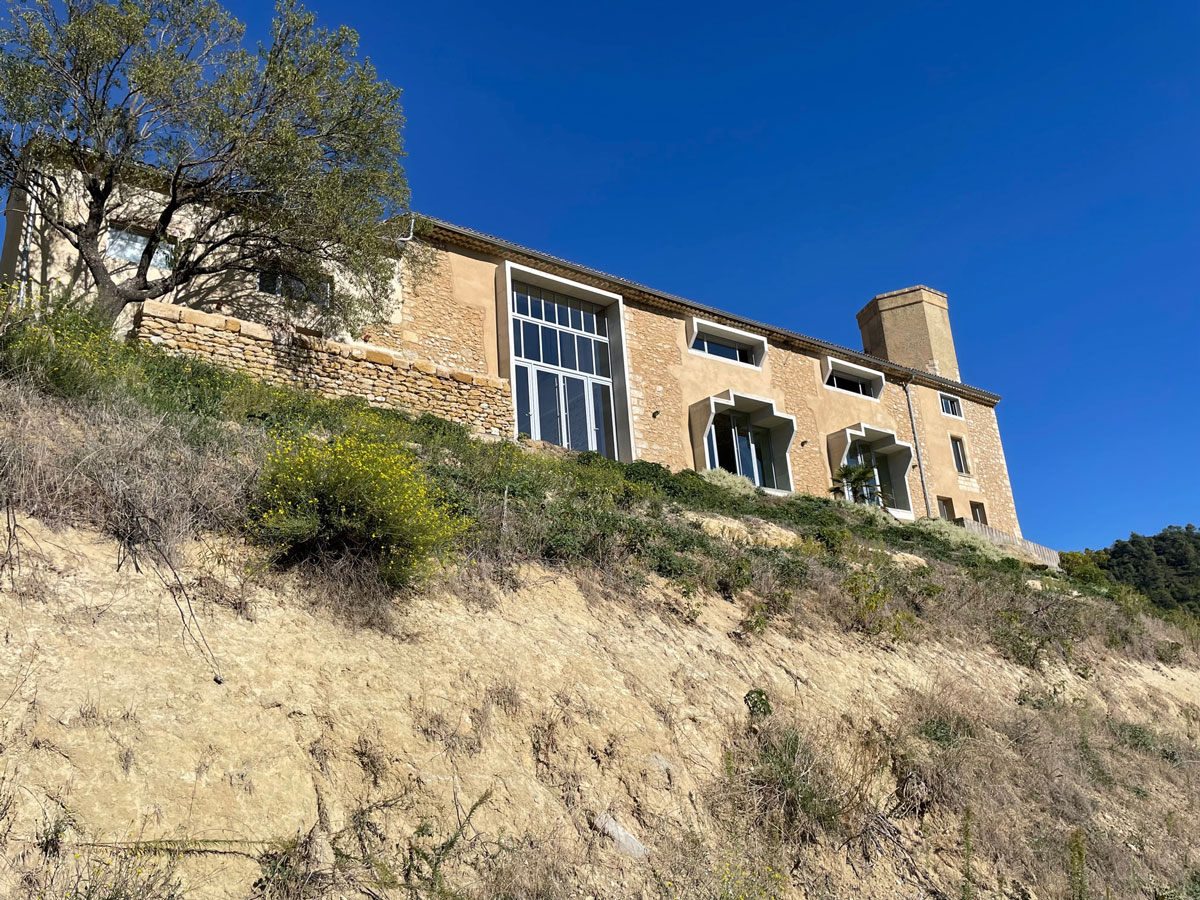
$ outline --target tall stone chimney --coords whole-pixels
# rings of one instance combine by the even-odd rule
[[[925,286],[915,286],[909,288],[877,295],[857,315],[865,353],[911,368],[923,370],[956,381],[961,380],[949,318],[947,295]]]

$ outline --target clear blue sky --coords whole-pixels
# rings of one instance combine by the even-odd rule
[[[922,282],[947,292],[963,380],[1004,395],[998,410],[1019,514],[1027,537],[1059,548],[1077,548],[1200,519],[1200,301],[1200,6],[1194,2],[1038,4],[441,3],[310,0],[324,24],[350,24],[384,77],[406,89],[408,169],[416,209],[732,311],[859,348],[854,314],[873,294]],[[226,0],[256,37],[264,34],[270,3]]]

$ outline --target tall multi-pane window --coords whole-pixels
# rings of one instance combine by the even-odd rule
[[[512,347],[518,433],[576,450],[594,450],[609,458],[616,458],[615,427],[612,392],[612,364],[606,308],[541,287],[515,282],[511,299]]]
[[[961,474],[969,474],[968,462],[964,442],[961,437],[951,436],[950,441],[956,470]]]

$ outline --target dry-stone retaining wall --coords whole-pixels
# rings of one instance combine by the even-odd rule
[[[136,325],[137,338],[175,353],[195,355],[265,381],[302,387],[330,397],[360,396],[372,405],[428,413],[465,425],[475,433],[498,436],[512,434],[514,418],[508,381],[499,378],[462,372],[424,362],[402,360],[395,353],[379,347],[339,343],[302,335],[280,334],[258,324],[218,314],[209,314],[171,304],[147,301],[142,306]]]

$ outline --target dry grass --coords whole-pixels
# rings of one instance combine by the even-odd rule
[[[204,532],[236,529],[243,520],[248,486],[253,476],[253,446],[247,445],[228,453],[201,453],[188,447],[177,430],[148,415],[138,416],[96,405],[52,400],[20,383],[3,380],[0,384],[0,493],[16,502],[22,510],[50,525],[91,525],[117,538],[128,556],[154,551],[173,563],[182,545]]]
[[[985,878],[1015,880],[1035,887],[1041,896],[1067,892],[1072,834],[1087,844],[1087,874],[1092,884],[1117,896],[1132,896],[1152,883],[1163,885],[1182,881],[1195,863],[1184,840],[1163,836],[1164,825],[1183,836],[1200,826],[1200,795],[1183,760],[1200,758],[1196,747],[1185,736],[1164,734],[1152,727],[1110,719],[1102,711],[1053,690],[1022,692],[1021,706],[958,683],[935,683],[928,691],[912,694],[893,727],[891,767],[897,784],[890,815],[923,819],[925,830],[961,839],[963,818],[970,809],[975,859]]]

